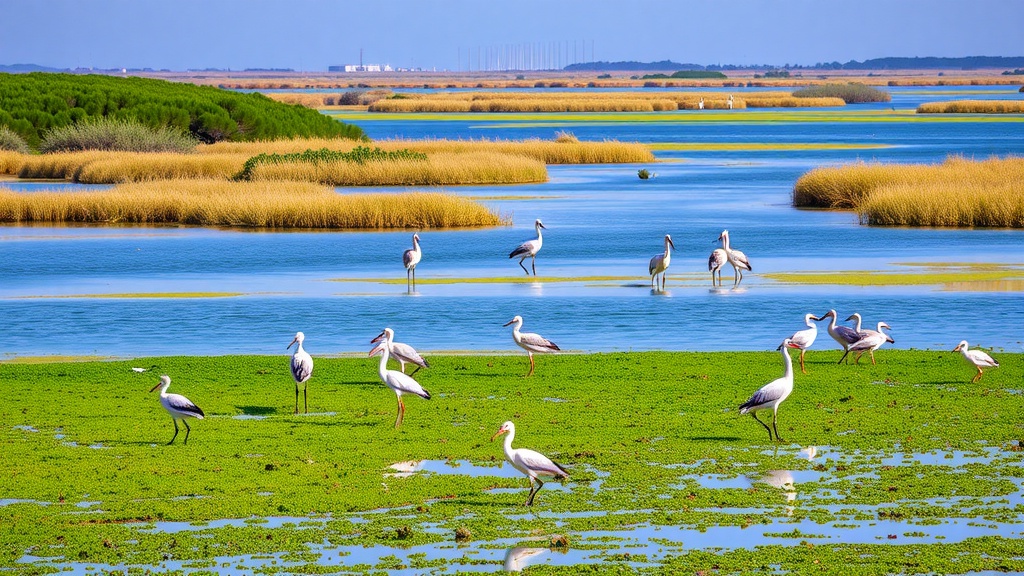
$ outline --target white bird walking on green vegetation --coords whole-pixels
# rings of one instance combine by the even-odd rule
[[[844,354],[840,359],[840,364],[845,359],[850,352],[856,352],[855,364],[859,364],[859,359],[864,352],[868,352],[873,365],[876,363],[872,353],[887,342],[894,343],[894,339],[883,331],[883,328],[891,330],[890,326],[884,322],[879,322],[876,330],[859,330],[858,333],[862,336],[857,341],[850,345]],[[858,328],[860,325],[860,317],[856,314],[858,322]]]
[[[975,366],[977,370],[977,374],[972,378],[971,383],[976,383],[982,378],[983,372],[982,367],[998,367],[999,363],[988,354],[980,350],[969,350],[967,341],[963,339],[953,351],[955,352],[959,351],[967,362]]]
[[[664,238],[665,249],[663,254],[656,255],[650,259],[649,266],[649,273],[651,276],[652,289],[658,290],[657,277],[661,273],[661,283],[660,290],[664,291],[665,287],[665,279],[671,258],[671,252],[675,247],[670,235],[666,234]]]
[[[549,353],[561,350],[558,346],[549,340],[535,333],[519,332],[523,324],[522,316],[516,315],[513,319],[503,325],[506,327],[515,323],[513,334],[513,338],[516,344],[528,352],[530,367],[527,377],[533,374],[535,366],[534,364],[533,353]]]
[[[503,434],[508,434],[504,441],[503,449],[506,460],[516,469],[528,477],[530,482],[531,490],[525,505],[532,506],[535,497],[544,484],[541,478],[552,478],[556,480],[563,480],[569,478],[569,473],[560,465],[542,454],[532,450],[522,448],[514,450],[511,445],[515,436],[515,426],[513,422],[507,420],[492,437],[491,441]]]
[[[295,336],[286,349],[290,349],[292,345],[297,344],[296,350],[292,356],[290,364],[290,370],[296,385],[295,390],[295,408],[294,413],[298,415],[298,400],[300,387],[302,388],[305,413],[308,413],[307,381],[311,377],[313,370],[313,362],[312,357],[303,349],[304,334],[300,330]]]
[[[815,341],[817,334],[817,326],[812,322],[821,320],[808,312],[804,318],[807,329],[798,331],[789,337],[790,344],[789,347],[801,350],[799,358],[801,370],[804,374],[807,374],[804,363],[804,356],[806,351]]]
[[[744,414],[748,413],[768,431],[771,442],[773,428],[775,433],[774,441],[783,441],[779,436],[777,428],[777,414],[779,405],[791,394],[794,384],[794,378],[791,359],[787,349],[793,344],[787,337],[777,349],[782,351],[785,369],[783,376],[765,385],[758,390],[744,403],[739,408],[739,413]],[[756,411],[769,410],[773,411],[772,429],[756,416]]]
[[[722,244],[722,248],[725,252],[728,260],[734,269],[734,285],[738,285],[742,280],[743,277],[742,270],[752,271],[751,265],[745,254],[741,251],[731,248],[729,234],[728,230],[723,230],[718,239]]]
[[[400,371],[404,373],[404,367],[407,362],[418,366],[410,375],[414,375],[421,368],[430,368],[428,363],[411,345],[393,341],[394,335],[394,331],[390,328],[386,327],[378,336],[371,340],[371,343],[385,342],[392,358],[400,364]]]
[[[178,394],[168,394],[167,389],[172,381],[168,375],[161,375],[159,383],[150,390],[150,393],[160,388],[160,403],[170,415],[176,431],[167,445],[173,444],[179,431],[177,420],[181,419],[187,430],[184,444],[187,444],[190,432],[190,428],[187,422],[187,418],[204,419],[205,415],[201,409],[186,397]]]
[[[379,375],[383,383],[396,394],[398,403],[398,413],[395,423],[395,428],[399,428],[404,419],[405,407],[402,398],[402,394],[414,394],[428,400],[432,397],[423,387],[410,376],[398,371],[386,369],[390,353],[386,342],[381,342],[369,352],[369,357],[381,353],[381,360],[379,366]]]
[[[837,313],[834,309],[830,309],[827,313],[821,316],[820,319],[831,317],[831,321],[827,329],[829,334],[844,350],[844,352],[848,350],[849,346],[856,342],[861,337],[857,330],[843,325],[837,325]],[[858,320],[860,315],[857,315]]]
[[[529,277],[530,273],[523,264],[523,261],[529,256],[532,260],[532,265],[533,275],[536,276],[535,258],[542,246],[542,236],[541,229],[546,229],[539,218],[535,222],[535,229],[537,233],[537,238],[522,243],[509,254],[509,258],[520,257],[519,264]]]
[[[403,256],[403,264],[407,271],[407,291],[412,292],[415,288],[415,268],[420,261],[422,256],[422,252],[419,244],[420,240],[417,232],[412,238],[413,242],[413,248],[404,251]],[[410,285],[410,276],[411,278],[411,288]]]

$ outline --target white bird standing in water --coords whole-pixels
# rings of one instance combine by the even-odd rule
[[[160,388],[160,403],[170,415],[175,428],[175,432],[168,444],[169,445],[173,443],[179,431],[177,420],[181,419],[187,430],[184,444],[187,444],[188,439],[190,432],[190,428],[187,422],[187,418],[204,419],[205,415],[203,411],[191,401],[182,395],[176,394],[168,394],[167,391],[171,381],[170,377],[166,375],[161,375],[159,383],[150,390],[150,393]]]
[[[305,413],[308,413],[307,380],[311,377],[313,370],[313,362],[312,358],[303,348],[304,334],[300,330],[295,336],[286,349],[290,349],[293,344],[297,344],[296,349],[291,359],[290,367],[293,378],[296,384],[295,393],[295,414],[298,414],[298,399],[300,386],[302,388]]]
[[[742,270],[752,271],[751,263],[743,252],[730,247],[729,233],[728,230],[723,230],[719,237],[729,262],[734,267],[734,285],[738,285],[742,280]]]
[[[381,353],[381,360],[379,366],[379,376],[384,384],[396,393],[398,404],[398,413],[395,424],[395,428],[399,427],[404,419],[405,406],[402,400],[402,394],[414,394],[429,400],[432,396],[417,382],[410,376],[396,370],[388,370],[386,366],[390,354],[386,342],[379,342],[376,347],[369,352],[369,357]]]
[[[772,440],[772,429],[775,429],[775,441],[783,441],[779,436],[777,428],[777,413],[779,405],[791,394],[794,384],[792,362],[787,349],[791,344],[791,339],[785,339],[776,350],[781,350],[784,361],[785,370],[783,376],[763,386],[751,396],[749,400],[739,407],[739,414],[750,413],[752,417],[768,430],[770,441]],[[770,409],[773,413],[772,428],[756,417],[756,412]]]
[[[520,257],[519,265],[524,269],[528,277],[530,273],[522,263],[529,256],[532,260],[533,275],[536,277],[535,258],[542,246],[542,236],[541,229],[546,229],[539,218],[535,222],[535,229],[537,233],[537,238],[522,243],[509,254],[509,258]]]
[[[536,333],[519,332],[523,324],[522,316],[516,315],[513,319],[503,325],[506,327],[515,323],[513,334],[513,338],[516,344],[528,352],[530,367],[527,377],[531,375],[534,371],[535,366],[534,364],[533,353],[549,353],[561,350],[557,345]]]
[[[657,277],[661,273],[661,290],[664,291],[665,287],[665,279],[671,258],[671,252],[675,247],[670,235],[666,234],[664,238],[665,249],[663,254],[656,255],[650,259],[649,268],[649,273],[651,276],[652,288],[658,290]]]
[[[789,337],[790,344],[789,347],[801,350],[799,358],[801,370],[805,374],[807,373],[804,364],[804,356],[807,349],[812,345],[816,338],[817,334],[817,326],[813,322],[821,319],[809,313],[805,315],[805,324],[809,328],[798,331]]]
[[[400,364],[400,371],[404,373],[404,367],[406,363],[416,364],[417,368],[411,373],[414,374],[421,368],[429,368],[429,364],[411,345],[393,341],[394,333],[391,328],[385,328],[378,336],[371,340],[371,343],[377,343],[383,340],[387,345],[391,357]]]
[[[981,380],[983,374],[982,367],[998,367],[999,363],[988,354],[980,350],[969,350],[967,340],[962,340],[954,350],[954,352],[959,351],[967,362],[975,366],[978,372],[972,379],[970,383],[975,383]]]
[[[728,261],[728,256],[726,251],[721,248],[717,248],[710,254],[708,262],[708,269],[712,276],[713,286],[721,286],[721,269]],[[716,272],[717,274],[717,285],[716,282]]]
[[[422,253],[419,242],[420,242],[418,233],[413,235],[413,248],[404,251],[403,256],[403,264],[407,271],[407,291],[411,291],[415,289],[415,271],[416,265],[421,261]],[[410,275],[411,277],[411,289],[410,286]]]
[[[864,352],[868,352],[871,358],[872,364],[876,364],[872,353],[886,342],[894,343],[894,339],[883,331],[883,328],[891,330],[890,326],[884,322],[879,322],[877,326],[877,330],[859,330],[858,332],[862,337],[854,343],[851,344],[840,360],[840,364],[845,359],[850,352],[856,352],[855,364],[859,364],[859,359]],[[856,314],[858,322],[858,328],[860,325],[860,316]]]
[[[504,441],[504,454],[507,461],[515,468],[529,478],[531,487],[530,493],[524,505],[532,506],[535,496],[544,485],[541,477],[562,480],[569,478],[568,472],[560,465],[554,462],[544,455],[532,450],[521,448],[516,450],[511,447],[515,434],[515,425],[510,421],[506,421],[492,437],[491,442],[500,435],[507,433],[508,435]]]
[[[844,352],[848,350],[849,346],[861,338],[856,329],[841,325],[837,325],[837,313],[833,308],[825,314],[819,318],[824,319],[831,316],[831,321],[827,329],[829,334],[844,350]]]

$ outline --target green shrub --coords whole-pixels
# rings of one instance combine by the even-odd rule
[[[18,133],[6,126],[0,125],[0,150],[4,150],[22,153],[29,153],[30,149],[26,142]]]
[[[93,150],[138,152],[171,152],[186,153],[193,152],[198,142],[196,138],[185,132],[168,127],[153,129],[132,120],[99,119],[50,129],[44,135],[39,147],[41,153]]]
[[[833,97],[842,98],[847,104],[873,102],[891,102],[891,97],[889,93],[860,83],[848,83],[846,84],[827,84],[809,87],[794,91],[792,96],[799,98],[810,98]]]
[[[241,172],[235,176],[235,180],[250,180],[254,169],[261,164],[275,164],[304,162],[312,163],[348,162],[363,164],[369,161],[408,160],[426,160],[428,155],[406,149],[386,151],[376,147],[372,149],[360,145],[348,152],[337,151],[324,148],[317,150],[310,149],[297,153],[279,154],[275,153],[269,154],[263,153],[248,159],[245,163]]]

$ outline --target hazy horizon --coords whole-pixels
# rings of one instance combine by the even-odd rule
[[[330,66],[362,63],[414,68],[461,71],[500,66],[512,58],[519,69],[560,68],[572,63],[595,61],[671,61],[707,65],[800,65],[891,57],[1021,56],[1018,25],[1024,21],[1024,2],[978,0],[968,5],[950,0],[863,0],[852,4],[814,0],[734,0],[730,2],[646,0],[578,0],[548,1],[398,0],[376,5],[323,0],[182,0],[160,3],[147,0],[6,0],[4,12],[10,25],[0,38],[0,65],[29,64],[58,68],[203,70],[286,69],[324,72]]]

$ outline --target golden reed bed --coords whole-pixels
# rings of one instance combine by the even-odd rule
[[[921,104],[915,111],[920,114],[937,113],[961,113],[990,114],[1013,113],[1024,113],[1024,101],[1018,100],[979,100],[975,101],[965,100],[964,101],[934,102]]]
[[[424,192],[396,194],[339,194],[331,187],[311,183],[266,181],[242,182],[196,179],[123,184],[106,191],[17,193],[0,186],[0,222],[15,223],[42,222],[50,223],[167,224],[267,228],[345,229],[418,229],[498,226],[508,224],[506,220],[474,201],[451,194]]]
[[[799,178],[792,193],[795,206],[857,210],[863,223],[876,225],[937,226],[971,227],[975,226],[1024,228],[1024,158],[1016,157],[996,158],[980,161],[952,157],[937,165],[857,163],[845,166],[814,169]]]

